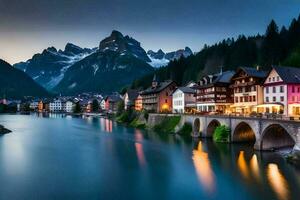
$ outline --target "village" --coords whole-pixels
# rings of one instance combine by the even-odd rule
[[[300,68],[273,66],[269,72],[260,70],[259,68],[241,67],[236,71],[221,71],[218,73],[204,76],[197,82],[192,81],[183,86],[179,86],[172,80],[159,81],[155,75],[154,75],[151,87],[144,90],[128,89],[125,94],[113,93],[111,95],[91,94],[87,93],[76,96],[60,96],[55,98],[31,99],[26,101],[1,99],[0,105],[5,105],[12,110],[19,112],[29,111],[63,113],[99,113],[112,114],[116,113],[121,102],[125,110],[132,109],[139,111],[145,110],[151,113],[165,113],[188,114],[211,115],[231,115],[261,117],[284,118],[292,120],[300,119]]]

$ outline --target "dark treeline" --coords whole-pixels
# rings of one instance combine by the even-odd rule
[[[171,61],[166,67],[159,68],[154,72],[160,80],[172,79],[181,85],[186,83],[192,80],[196,81],[204,74],[220,72],[221,67],[225,70],[234,70],[238,67],[243,66],[250,66],[254,67],[259,66],[263,69],[268,70],[273,65],[284,65],[300,67],[300,15],[297,19],[293,19],[288,29],[284,26],[279,29],[279,28],[273,19],[268,26],[264,35],[260,35],[247,37],[241,34],[237,39],[229,38],[211,46],[205,45],[203,49],[199,52],[186,58],[181,58],[178,60]],[[139,79],[134,81],[131,87],[136,88],[140,87],[145,88],[149,85],[153,76],[153,72]]]

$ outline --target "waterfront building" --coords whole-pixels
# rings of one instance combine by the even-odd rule
[[[135,110],[138,111],[142,111],[143,109],[143,100],[141,95],[139,94],[135,100]]]
[[[260,70],[257,66],[257,68],[244,67],[240,67],[232,78],[230,87],[233,88],[234,96],[234,103],[232,107],[232,111],[239,114],[250,114],[257,111],[257,106],[263,103],[263,84],[265,79],[267,75],[267,72]]]
[[[143,109],[150,111],[157,112],[172,112],[172,94],[176,87],[176,83],[172,80],[168,80],[163,82],[159,82],[156,78],[156,76],[155,75],[152,82],[152,86],[148,88],[140,93],[142,97],[143,103]]]
[[[63,105],[61,104],[63,104],[61,100],[60,99],[56,99],[52,101],[49,103],[49,111],[52,112],[59,112],[63,111],[63,107],[62,107]]]
[[[282,114],[286,116],[300,116],[300,69],[298,68],[291,67],[273,66],[264,82],[264,104],[259,106],[259,111],[265,113],[269,113]]]
[[[30,101],[29,108],[32,110],[37,110],[38,109],[39,101],[32,101],[31,103]]]
[[[188,87],[179,87],[173,92],[172,97],[172,112],[175,113],[188,113],[193,112],[193,107],[188,106],[191,105],[195,105],[196,103],[196,90],[192,88]]]
[[[41,99],[38,103],[38,112],[43,112],[44,107],[43,102]]]
[[[117,112],[118,104],[122,101],[124,100],[119,96],[121,95],[114,94],[112,95],[108,95],[105,99],[105,110],[108,112],[113,113]]]
[[[127,110],[131,108],[134,108],[135,106],[135,101],[137,98],[139,94],[139,91],[138,90],[128,89],[128,90],[124,95],[124,109]]]
[[[100,106],[101,110],[105,110],[105,98],[103,98],[100,103]]]
[[[72,113],[73,111],[74,105],[73,101],[69,100],[68,99],[65,103],[64,101],[64,111],[68,113]]]
[[[199,81],[199,85],[197,88],[197,111],[201,113],[208,113],[213,112],[222,113],[226,113],[230,112],[230,107],[233,103],[233,91],[230,87],[231,79],[235,73],[232,71],[220,72],[220,73],[216,74],[203,76]]]

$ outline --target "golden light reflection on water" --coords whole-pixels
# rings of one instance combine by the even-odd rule
[[[211,193],[215,191],[215,178],[210,162],[209,158],[207,153],[202,150],[202,145],[201,141],[200,141],[196,150],[193,150],[193,155],[192,157],[193,161],[196,171],[198,178],[201,184],[204,186],[205,190],[206,190]]]
[[[284,200],[289,199],[289,188],[287,180],[285,178],[280,171],[277,164],[269,163],[267,169],[267,177],[270,185],[272,189],[273,189],[277,196],[280,200]]]
[[[251,159],[250,162],[250,168],[252,172],[252,173],[256,179],[256,180],[260,181],[260,176],[259,167],[258,160],[256,154],[254,154]]]
[[[237,162],[237,165],[242,175],[246,178],[250,177],[249,176],[249,169],[246,162],[245,157],[244,151],[240,151],[239,154]]]

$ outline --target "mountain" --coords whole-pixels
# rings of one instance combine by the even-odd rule
[[[264,35],[248,36],[240,35],[237,39],[231,38],[225,39],[211,46],[205,45],[203,49],[197,53],[185,58],[183,56],[179,59],[170,61],[167,66],[159,68],[155,72],[156,76],[161,80],[173,79],[178,85],[183,85],[192,80],[197,81],[202,75],[215,73],[219,72],[221,68],[224,70],[235,70],[241,66],[245,66],[254,67],[259,66],[265,70],[269,70],[272,65],[282,65],[300,67],[300,15],[297,19],[293,19],[288,28],[284,27],[279,28],[273,19],[267,27]],[[142,78],[135,80],[132,84],[132,88],[146,87],[150,85],[154,73],[143,76]]]
[[[49,94],[44,88],[39,85],[33,80],[25,73],[22,71],[15,68],[8,63],[3,60],[0,59],[0,97],[1,99],[4,95],[8,98],[21,98],[25,96],[34,96],[38,97],[49,96]]]
[[[32,58],[25,62],[21,62],[14,65],[14,67],[19,69],[25,72],[38,83],[49,90],[56,86],[62,79],[66,70],[72,65],[78,61],[91,54],[94,50],[86,48],[82,48],[70,43],[68,43],[63,51],[62,50],[58,50],[54,47],[50,47],[46,49],[41,53],[35,54]]]
[[[179,50],[166,53],[164,52],[160,49],[156,52],[151,50],[150,49],[147,53],[151,60],[150,64],[154,67],[157,67],[166,66],[170,61],[177,60],[181,57],[187,57],[193,54],[192,50],[188,47],[185,47],[185,49],[179,49]]]
[[[66,70],[63,78],[60,82],[54,89],[55,92],[66,94],[72,94],[84,92],[109,92],[118,90],[129,84],[134,80],[146,74],[153,72],[155,70],[147,63],[151,61],[142,47],[141,47],[139,42],[128,36],[123,36],[123,34],[117,31],[112,31],[111,35],[100,42],[98,50],[90,55],[75,63]]]

